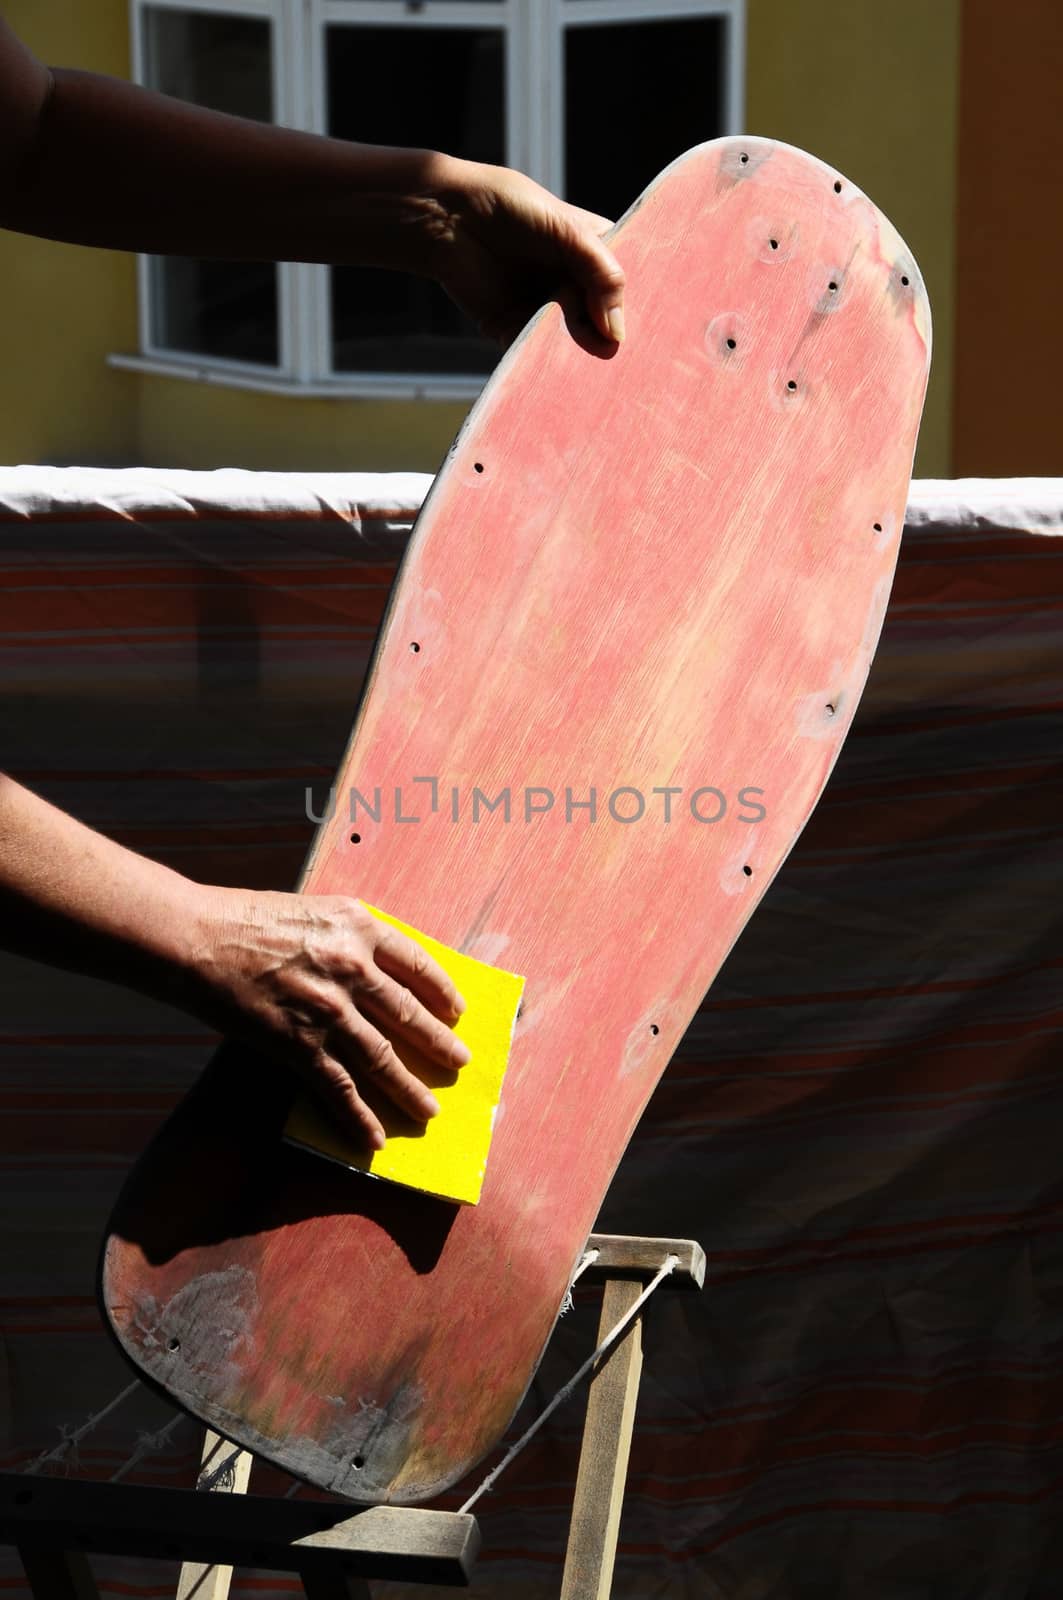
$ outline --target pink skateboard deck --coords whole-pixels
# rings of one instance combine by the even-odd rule
[[[930,316],[919,273],[903,243],[866,196],[821,162],[782,144],[733,137],[691,150],[652,184],[613,235],[627,278],[627,340],[611,361],[587,355],[548,305],[509,351],[468,420],[424,507],[391,603],[338,784],[336,813],[319,828],[301,888],[356,894],[449,945],[527,977],[481,1200],[465,1208],[344,1170],[281,1142],[294,1084],[241,1049],[226,1045],[135,1169],[116,1207],[103,1256],[100,1300],[121,1347],[141,1373],[213,1428],[308,1480],[361,1501],[420,1502],[457,1481],[499,1441],[535,1370],[582,1246],[633,1128],[709,984],[803,827],[836,759],[869,670],[892,580],[929,360]]]

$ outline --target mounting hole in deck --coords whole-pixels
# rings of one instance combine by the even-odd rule
[[[421,648],[419,642],[415,641],[411,641],[409,648],[412,653],[419,653]]]
[[[474,462],[474,471],[481,474],[484,472],[484,465],[480,462]]]
[[[882,533],[882,524],[879,522],[875,522],[873,525],[873,530],[877,533]]]
[[[769,241],[770,248],[774,251],[779,248],[779,241],[772,237]]]
[[[735,350],[737,341],[733,338],[728,338],[726,341],[726,345],[729,350]]]
[[[828,291],[832,293],[837,292],[838,286],[837,282],[832,280],[828,285]]]
[[[359,844],[361,841],[361,837],[360,833],[355,832],[350,835],[350,842],[353,844]]]
[[[168,1340],[167,1346],[168,1352],[175,1353],[180,1350],[180,1340],[175,1337]]]
[[[352,1467],[356,1470],[362,1470],[365,1465],[365,1458],[361,1455],[356,1455],[352,1461]]]
[[[825,709],[828,716],[833,717],[836,711],[836,706],[832,703],[827,703]]]
[[[747,153],[742,153],[740,156],[740,162],[743,164],[747,164],[749,160],[749,157]]]
[[[909,286],[910,280],[908,275],[902,275],[900,280],[903,286]]]
[[[651,1024],[649,1030],[652,1036],[658,1036],[660,1031],[658,1024]]]
[[[753,871],[752,867],[748,865],[744,865],[742,869],[744,875],[748,877],[752,876]]]
[[[834,189],[835,193],[840,193],[842,189],[842,184],[840,180],[836,180],[834,184]]]
[[[788,380],[787,387],[788,391],[792,392],[796,391],[797,387],[797,383],[793,380]]]

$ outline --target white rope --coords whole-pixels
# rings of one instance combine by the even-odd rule
[[[71,1451],[110,1414],[141,1386],[140,1380],[134,1380],[98,1412],[92,1415],[79,1427],[65,1434],[59,1445],[44,1453],[23,1470],[26,1476],[37,1474],[45,1466],[62,1459]],[[154,1434],[142,1433],[133,1452],[111,1477],[110,1482],[119,1482],[143,1459],[164,1449],[171,1434],[183,1418],[183,1413],[177,1413],[163,1428]],[[215,1482],[230,1469],[238,1450],[211,1475]]]
[[[562,1316],[573,1309],[573,1302],[572,1291],[577,1281],[582,1275],[598,1258],[600,1251],[596,1248],[584,1252],[582,1257],[574,1272],[558,1313]]]
[[[184,1419],[184,1413],[177,1413],[163,1428],[154,1434],[146,1433],[141,1435],[137,1446],[126,1462],[114,1473],[109,1481],[113,1483],[121,1480],[145,1458],[161,1452],[169,1442],[169,1436]]]
[[[64,1434],[60,1444],[42,1454],[24,1470],[26,1475],[35,1475],[45,1466],[61,1459],[77,1447],[81,1440],[85,1437],[140,1386],[140,1380],[134,1380],[110,1402],[98,1412],[88,1418],[85,1423],[76,1429]]]
[[[679,1261],[679,1256],[670,1254],[654,1278],[593,1352],[524,1433],[510,1448],[504,1457],[460,1508],[460,1514],[466,1513],[483,1495],[489,1491],[502,1473],[521,1452],[553,1413],[574,1391],[585,1377],[631,1323],[660,1283],[673,1272]]]

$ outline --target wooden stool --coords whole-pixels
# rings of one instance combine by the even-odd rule
[[[308,1600],[369,1600],[368,1580],[375,1578],[458,1587],[468,1586],[481,1541],[477,1520],[471,1513],[274,1499],[245,1493],[253,1457],[242,1451],[232,1456],[231,1472],[218,1476],[226,1443],[208,1431],[200,1471],[201,1492],[0,1473],[0,1541],[17,1545],[35,1600],[100,1600],[88,1559],[93,1552],[183,1561],[177,1600],[226,1600],[234,1565],[298,1573]],[[606,1600],[610,1592],[642,1361],[641,1312],[596,1364],[591,1380],[561,1593],[562,1600]],[[595,1234],[588,1240],[587,1251],[598,1252],[584,1275],[604,1283],[599,1345],[630,1310],[671,1256],[676,1264],[661,1286],[697,1291],[704,1284],[705,1256],[697,1242]]]

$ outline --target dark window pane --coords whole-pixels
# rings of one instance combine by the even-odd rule
[[[430,148],[471,159],[499,164],[505,161],[504,38],[497,29],[334,25],[327,28],[328,131],[335,136],[362,142]],[[433,283],[396,273],[344,266],[332,270],[333,361],[336,371],[475,373],[489,371],[499,354]]]
[[[270,264],[214,262],[172,257],[157,257],[152,260],[152,341],[160,349],[272,366],[279,362],[277,269]]]
[[[147,7],[144,16],[149,84],[158,91],[214,109],[267,122],[273,118],[270,23],[267,19]]]
[[[719,17],[708,17],[570,27],[565,30],[565,194],[569,201],[617,220],[663,167],[689,147],[722,134],[724,22]]]
[[[209,262],[173,257],[156,257],[151,264],[152,341],[158,347],[185,353],[271,366],[279,364],[277,267],[268,263]],[[263,19],[149,7],[144,12],[147,78],[151,87],[197,104],[262,121],[272,120],[271,23]]]

